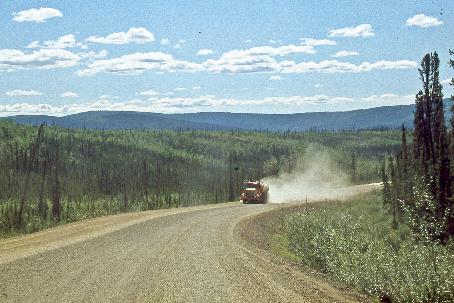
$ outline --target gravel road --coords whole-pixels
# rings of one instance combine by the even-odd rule
[[[244,223],[260,218],[265,214],[273,215],[288,204],[244,205],[235,202],[223,204],[125,214],[84,221],[20,237],[0,240],[0,302],[356,302],[362,300],[360,296],[328,281],[322,277],[272,256],[269,252],[254,245],[240,235],[250,234],[247,229],[254,225]],[[362,191],[371,187],[357,187]]]

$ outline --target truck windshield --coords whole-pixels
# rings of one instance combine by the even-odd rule
[[[245,182],[244,184],[243,182],[242,188],[244,189],[249,188],[253,188],[257,189],[259,186],[259,184],[255,182]]]

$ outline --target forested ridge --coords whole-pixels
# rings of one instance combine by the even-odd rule
[[[320,130],[350,130],[384,128],[398,128],[403,124],[411,128],[413,114],[415,107],[413,103],[409,105],[385,106],[373,108],[339,112],[315,112],[288,114],[265,114],[245,113],[211,112],[168,114],[131,112],[92,111],[60,117],[36,115],[32,116],[22,115],[5,118],[21,124],[37,125],[44,124],[72,128],[109,129],[166,129],[221,130],[264,130],[284,132],[288,130],[295,131]],[[451,114],[447,112],[448,120]]]
[[[129,211],[175,207],[206,203],[213,203],[237,199],[240,183],[245,179],[257,179],[291,170],[309,145],[316,144],[327,150],[338,165],[352,176],[352,182],[376,181],[380,178],[381,158],[385,155],[397,151],[399,147],[399,135],[397,131],[326,132],[287,132],[283,133],[224,131],[187,131],[153,130],[144,131],[126,130],[108,131],[80,129],[65,129],[53,126],[26,126],[0,120],[0,229],[3,234],[32,231],[57,224],[107,214]]]

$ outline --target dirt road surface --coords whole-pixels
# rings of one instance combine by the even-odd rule
[[[254,225],[244,223],[270,214],[292,204],[243,205],[237,202],[184,208],[123,214],[82,221],[29,235],[0,240],[0,302],[356,302],[364,300],[361,296],[334,284],[319,275],[289,263],[256,246],[240,235],[250,234],[246,229]],[[360,191],[367,191],[379,185],[365,185],[338,191],[341,197]]]

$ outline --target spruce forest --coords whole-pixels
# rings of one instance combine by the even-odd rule
[[[34,231],[54,225],[113,213],[186,206],[238,200],[238,194],[241,182],[246,179],[257,179],[290,171],[298,159],[310,145],[315,145],[327,150],[339,166],[350,175],[352,183],[362,183],[380,180],[381,158],[399,149],[399,131],[301,132],[276,133],[227,131],[113,130],[105,131],[81,129],[67,129],[51,126],[26,126],[0,120],[0,229],[4,235]]]
[[[388,174],[383,166],[383,198],[393,218],[393,224],[396,228],[401,223],[409,224],[416,233],[426,240],[431,240],[446,244],[454,235],[454,119],[451,119],[449,127],[446,125],[444,113],[443,94],[439,73],[440,65],[439,55],[435,52],[424,56],[419,71],[422,88],[416,95],[416,105],[413,135],[408,138],[408,132],[403,126],[401,133],[401,150],[393,157],[389,157],[387,167]],[[451,58],[449,65],[454,68],[454,62]],[[454,85],[453,79],[450,85]],[[449,51],[452,56],[453,51]]]

